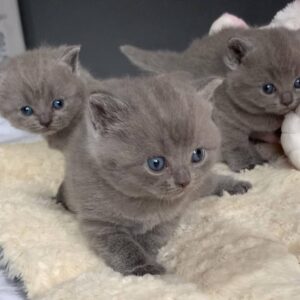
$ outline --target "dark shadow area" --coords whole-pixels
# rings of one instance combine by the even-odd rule
[[[179,50],[183,49],[196,37],[200,37],[207,32],[212,22],[224,12],[230,12],[243,18],[249,23],[255,25],[265,24],[269,22],[277,11],[284,7],[290,1],[282,0],[266,0],[262,1],[244,0],[235,1],[229,0],[212,0],[208,1],[198,0],[70,0],[53,0],[49,1],[33,0],[19,0],[20,9],[27,48],[37,47],[43,43],[54,45],[64,44],[82,44],[81,62],[95,75],[105,77],[129,74],[138,74],[136,70],[119,51],[119,46],[123,44],[130,44],[149,49],[170,49]]]

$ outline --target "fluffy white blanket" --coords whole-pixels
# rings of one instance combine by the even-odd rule
[[[45,143],[0,146],[0,245],[5,249],[2,264],[9,263],[10,276],[21,275],[31,300],[75,300],[79,299],[124,300],[146,299],[175,300],[232,300],[236,299],[251,300],[300,300],[300,269],[298,261],[300,257],[300,172],[293,169],[283,158],[272,165],[260,167],[237,176],[251,181],[254,187],[248,194],[241,196],[210,197],[194,202],[185,214],[175,235],[160,253],[159,260],[167,267],[169,275],[162,276],[124,277],[105,266],[103,262],[90,251],[85,240],[80,233],[76,219],[51,199],[54,195],[63,175],[63,159],[59,153],[47,149]],[[218,165],[217,169],[223,173],[229,172],[224,165]]]

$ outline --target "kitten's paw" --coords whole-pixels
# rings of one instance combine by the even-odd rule
[[[270,162],[266,159],[256,159],[254,163],[256,164],[254,165],[263,165],[268,163]]]
[[[227,148],[227,152],[223,152],[224,160],[228,165],[232,171],[239,172],[246,169],[250,170],[254,169],[256,165],[262,165],[268,162],[267,160],[263,158],[250,147],[249,149],[240,148],[236,148],[232,150],[228,149]]]
[[[249,162],[238,162],[240,163],[234,162],[230,163],[230,161],[228,164],[231,170],[235,172],[239,172],[243,170],[250,170],[254,169],[256,165],[262,165],[269,162],[266,160],[261,159]]]
[[[233,185],[225,190],[231,195],[238,194],[243,194],[247,193],[247,192],[251,187],[252,189],[252,184],[250,182],[244,181],[235,181]]]
[[[256,160],[245,167],[242,169],[246,169],[250,170],[254,169],[256,165],[263,165],[269,162],[267,161],[269,160],[260,159],[258,159]]]
[[[149,264],[151,263],[139,266],[138,266],[131,271],[130,272],[126,272],[125,275],[131,275],[142,276],[146,274],[157,275],[161,275],[165,273],[166,272],[164,267],[158,264]]]

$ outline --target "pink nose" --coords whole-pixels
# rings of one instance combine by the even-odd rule
[[[41,114],[39,120],[41,125],[47,127],[51,124],[52,120],[50,115],[45,114]]]
[[[189,185],[190,181],[189,179],[188,181],[178,182],[175,184],[178,186],[184,188]]]
[[[190,184],[191,178],[190,171],[189,173],[188,169],[182,168],[175,172],[174,177],[174,181],[175,185],[180,186],[178,187],[184,188]]]
[[[280,98],[282,104],[287,106],[291,104],[293,101],[293,96],[291,92],[284,92],[283,94],[282,92],[281,98],[281,100]]]

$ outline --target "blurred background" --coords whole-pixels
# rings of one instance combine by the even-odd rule
[[[137,74],[138,72],[119,51],[118,47],[123,44],[129,44],[149,49],[161,49],[184,50],[192,40],[207,33],[213,21],[225,12],[236,14],[250,24],[255,25],[260,25],[269,23],[276,12],[283,8],[290,1],[278,0],[205,0],[103,0],[18,0],[26,48],[33,48],[44,43],[53,45],[64,44],[79,44],[83,46],[81,56],[82,64],[86,67],[95,75],[103,78],[128,74]]]

